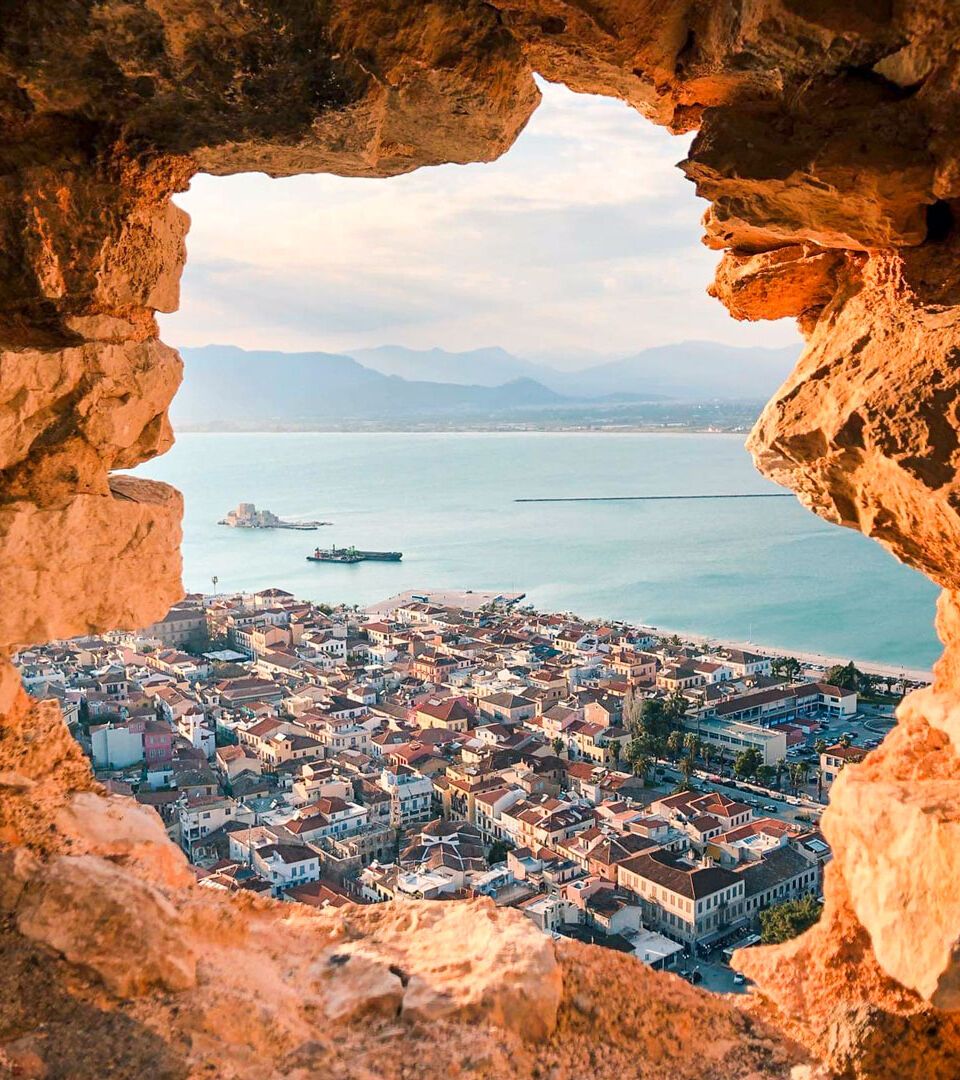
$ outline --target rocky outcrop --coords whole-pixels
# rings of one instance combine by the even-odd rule
[[[824,824],[835,850],[823,921],[797,942],[742,957],[772,1018],[845,1077],[957,1076],[956,861],[960,655],[958,328],[957,210],[960,205],[958,10],[948,3],[650,0],[479,0],[275,2],[105,0],[97,5],[23,3],[5,15],[0,56],[0,568],[0,653],[19,643],[151,622],[179,595],[179,495],[168,487],[117,475],[171,445],[166,410],[180,377],[178,357],[158,341],[154,312],[175,309],[187,220],[171,200],[197,170],[384,176],[439,162],[487,160],[507,150],[538,102],[532,71],[581,91],[618,96],[672,131],[698,131],[683,169],[707,202],[706,243],[724,252],[712,291],[738,319],[797,317],[809,345],[749,439],[758,466],[826,519],[862,531],[945,587],[938,620],[946,648],[935,688],[903,703],[898,731],[863,765],[844,774]],[[139,810],[104,801],[53,708],[31,705],[0,662],[0,898],[3,907],[0,1030],[4,1068],[35,1076],[101,1074],[200,1075],[403,1075],[421,1061],[430,1072],[492,1076],[784,1076],[800,1058],[790,1043],[731,1005],[587,948],[552,946],[509,912],[440,906],[328,915],[199,894],[181,860]]]
[[[133,1062],[154,1055],[148,1075],[250,1077],[366,1076],[475,1075],[500,1080],[542,1076],[610,1078],[630,1074],[640,1053],[649,1080],[811,1077],[803,1051],[769,1024],[672,976],[660,977],[631,959],[571,943],[556,944],[518,912],[498,909],[488,900],[447,903],[417,902],[323,911],[244,895],[232,897],[196,885],[182,854],[168,843],[157,816],[122,799],[87,791],[62,803],[54,824],[66,853],[42,859],[23,843],[0,854],[0,956],[0,1062],[12,1075],[94,1077],[116,1056],[115,1075],[134,1075]],[[697,1044],[703,1029],[711,1032],[709,1046]],[[24,771],[20,785],[38,784]]]

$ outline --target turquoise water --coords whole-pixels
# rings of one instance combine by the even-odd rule
[[[862,536],[824,523],[790,499],[572,504],[515,504],[516,497],[781,491],[756,473],[739,436],[672,434],[465,433],[182,434],[171,452],[138,471],[176,485],[185,493],[184,576],[188,590],[209,590],[215,574],[221,591],[277,586],[316,601],[368,603],[413,587],[523,590],[537,607],[619,618],[724,638],[924,668],[940,653],[932,628],[936,588]],[[284,516],[331,520],[333,525],[311,533],[230,530],[216,522],[240,501],[250,501]],[[402,564],[325,565],[305,562],[307,551],[331,544],[404,551]]]

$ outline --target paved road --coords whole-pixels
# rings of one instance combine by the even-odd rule
[[[696,985],[703,989],[717,993],[747,993],[751,984],[747,981],[738,984],[735,980],[735,971],[721,961],[719,951],[714,960],[698,959],[694,960],[684,957],[679,960],[676,969],[667,969],[680,976],[681,971],[691,972],[697,970],[702,978]]]
[[[829,745],[837,742],[848,731],[855,736],[852,741],[854,746],[865,746],[870,742],[881,738],[897,723],[890,708],[881,706],[866,706],[855,718],[844,718],[830,721],[827,728],[818,733],[817,738],[821,738]],[[762,805],[776,806],[776,811],[766,811],[771,816],[801,824],[809,824],[804,818],[819,811],[813,806],[798,806],[788,803],[776,792],[762,793],[732,786],[732,781],[718,783],[705,778],[708,774],[699,769],[695,777],[697,783],[710,790],[716,790],[732,798],[753,803],[759,800],[761,806],[754,808],[760,814]],[[663,781],[656,786],[656,791],[665,793],[673,789],[681,778],[680,772],[671,766],[659,765],[664,772]],[[815,780],[799,793],[812,804],[817,804],[817,787]],[[815,776],[818,760],[814,757],[803,758],[788,755],[788,764],[805,759],[811,766],[811,776]],[[824,805],[827,798],[827,788],[824,792]]]
[[[718,783],[697,777],[696,782],[706,789],[717,791],[733,799],[743,800],[758,800],[762,806],[755,807],[756,814],[765,815],[761,807],[767,805],[776,807],[775,812],[766,811],[766,816],[777,817],[782,820],[803,825],[810,825],[809,816],[818,812],[809,808],[787,804],[777,793],[761,795],[755,792],[734,787],[727,783]],[[663,782],[657,785],[656,790],[665,794],[673,790],[681,778],[680,772],[669,766],[659,766],[664,769],[665,776]],[[815,787],[812,795],[815,797]]]

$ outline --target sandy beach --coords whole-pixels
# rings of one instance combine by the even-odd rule
[[[700,645],[735,648],[771,657],[792,656],[805,665],[828,667],[845,664],[852,660],[859,669],[867,673],[929,684],[934,679],[932,670],[877,663],[852,656],[838,656],[821,653],[773,647],[750,641],[733,641],[662,627],[646,627],[660,636],[678,636],[681,640]]]

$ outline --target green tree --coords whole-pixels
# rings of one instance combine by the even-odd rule
[[[785,759],[781,758],[776,762],[775,776],[775,783],[778,790],[780,790],[783,773],[786,765]]]
[[[679,768],[684,780],[689,781],[694,771],[694,760],[692,754],[686,753],[680,758]]]
[[[798,660],[794,657],[777,657],[772,661],[771,668],[773,674],[788,680],[793,681],[799,678],[802,674],[802,666]]]
[[[700,741],[694,733],[690,732],[683,737],[683,743],[684,749],[691,757],[695,758],[701,753],[701,746]]]
[[[489,867],[506,861],[509,849],[504,842],[497,840],[491,846],[487,854],[487,860]]]
[[[643,732],[656,739],[665,739],[670,732],[671,727],[669,718],[663,698],[647,698],[642,703],[640,710],[640,726]]]
[[[763,764],[757,768],[756,775],[758,782],[766,786],[770,786],[775,774],[774,767]]]
[[[762,944],[776,944],[792,939],[805,931],[818,922],[823,908],[811,894],[801,898],[776,905],[760,913],[761,937]]]
[[[612,759],[615,769],[619,764],[621,753],[621,744],[619,740],[614,740],[610,745]]]
[[[814,750],[819,754],[824,753],[827,749],[827,742],[822,738],[818,738],[814,744]]]
[[[682,752],[684,745],[684,740],[683,736],[680,732],[674,731],[667,736],[666,743],[667,752],[674,761]]]
[[[676,691],[667,700],[665,704],[665,714],[668,724],[672,726],[680,725],[687,711],[688,703],[680,691]]]
[[[734,774],[739,778],[746,778],[755,777],[759,768],[763,765],[762,755],[758,749],[751,747],[737,754],[734,764]]]
[[[825,682],[852,691],[869,691],[874,678],[862,672],[854,665],[853,660],[844,665],[835,665],[828,670],[825,676]]]
[[[560,756],[564,748],[564,741],[558,736],[553,740],[552,745],[556,755]]]
[[[645,785],[647,774],[651,765],[651,760],[646,748],[642,739],[636,737],[627,745],[626,757],[632,768],[634,774],[642,778]]]

